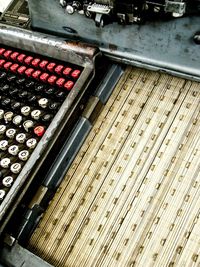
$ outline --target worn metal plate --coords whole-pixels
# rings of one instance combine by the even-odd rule
[[[72,16],[65,13],[64,9],[60,8],[59,1],[51,0],[29,0],[30,11],[32,20],[32,27],[37,30],[48,31],[58,35],[63,35],[71,39],[79,39],[91,43],[97,44],[106,54],[115,59],[135,65],[157,70],[163,70],[168,72],[174,74],[192,79],[200,80],[200,49],[198,45],[194,44],[192,37],[200,28],[199,22],[200,18],[195,16],[176,19],[170,21],[145,23],[145,25],[135,25],[123,26],[116,23],[107,26],[102,29],[95,27],[94,22],[78,14]]]

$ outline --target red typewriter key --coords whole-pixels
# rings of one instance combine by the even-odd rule
[[[19,64],[13,64],[10,68],[10,69],[12,72],[16,72],[19,66]]]
[[[64,85],[65,81],[65,79],[64,78],[60,78],[56,81],[56,85],[60,87],[62,87]]]
[[[55,71],[57,74],[61,74],[64,67],[63,65],[57,65],[55,69]]]
[[[12,60],[16,61],[18,56],[19,56],[19,53],[17,52],[13,52],[10,57]]]
[[[46,82],[49,77],[49,74],[48,73],[44,73],[40,76],[40,80],[43,82]]]
[[[57,76],[53,75],[48,78],[48,83],[52,85],[55,84],[56,80],[57,80]]]
[[[45,132],[45,128],[42,126],[36,126],[38,127],[34,128],[34,133],[38,136],[40,137],[43,136],[44,132]]]
[[[69,91],[70,90],[73,88],[74,84],[74,82],[72,81],[68,81],[64,84],[64,88]]]
[[[30,65],[33,59],[33,57],[31,56],[30,56],[26,57],[26,59],[24,60],[24,64],[25,63],[28,65]]]
[[[23,73],[24,75],[24,71],[25,72],[27,68],[24,66],[20,66],[17,71],[18,71],[18,73],[22,75]]]
[[[39,67],[38,66],[41,60],[38,58],[37,58],[33,59],[34,60],[30,63],[35,67]]]
[[[7,70],[9,70],[10,66],[11,68],[12,62],[7,62],[4,64],[4,68]]]
[[[41,74],[41,72],[42,71],[39,70],[35,71],[32,75],[33,78],[38,79]]]
[[[54,72],[54,68],[56,65],[56,63],[49,63],[47,66],[47,70],[51,72]]]
[[[2,66],[4,65],[6,61],[3,59],[1,59],[0,62],[0,67],[4,67]]]
[[[34,69],[32,68],[28,68],[25,72],[25,74],[29,77],[31,77],[34,71]]]
[[[20,54],[17,58],[18,61],[22,63],[23,63],[24,60],[26,56],[25,54]]]
[[[74,70],[71,75],[73,78],[77,79],[80,75],[81,71],[79,70]]]
[[[64,69],[63,74],[67,76],[68,75],[71,73],[72,69],[73,68],[68,67]]]
[[[45,70],[47,65],[49,62],[45,60],[44,60],[42,61],[41,61],[39,65],[40,67],[41,68]]]
[[[5,50],[4,48],[0,48],[0,55],[4,55],[2,54],[6,51]]]
[[[6,51],[5,51],[3,55],[5,56],[3,57],[10,58],[10,54],[11,55],[13,51],[12,50],[8,50]]]

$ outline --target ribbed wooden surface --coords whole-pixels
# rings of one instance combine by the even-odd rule
[[[30,240],[29,249],[55,266],[79,267],[154,266],[160,267],[165,266],[200,266],[200,159],[200,116],[200,84],[162,74],[139,69],[128,68],[98,119],[93,129],[71,167],[37,229]]]

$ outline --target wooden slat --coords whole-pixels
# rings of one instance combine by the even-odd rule
[[[198,266],[200,250],[199,246],[200,236],[199,220],[200,210],[199,206],[200,184],[200,140],[199,136],[200,126],[199,112],[200,84],[188,81],[163,74],[129,67],[118,84],[82,148],[78,154],[54,198],[30,241],[29,248],[35,253],[54,265],[60,267],[69,266],[93,267],[116,266]]]

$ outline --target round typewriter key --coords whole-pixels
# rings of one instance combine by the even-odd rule
[[[16,155],[17,155],[19,151],[19,147],[17,145],[13,145],[8,148],[8,153],[15,156]]]
[[[1,93],[5,95],[6,94],[9,92],[10,86],[7,84],[3,85],[5,86],[0,87],[0,89]]]
[[[43,92],[44,90],[44,85],[39,85],[35,87],[35,91],[39,92]]]
[[[71,73],[72,69],[73,68],[68,67],[64,69],[63,74],[67,76]]]
[[[20,97],[18,98],[25,99],[28,95],[28,91],[20,91],[18,95]]]
[[[0,143],[0,150],[1,150],[5,151],[8,147],[8,145],[9,145],[7,140],[1,140]]]
[[[10,187],[12,185],[13,181],[13,177],[11,176],[7,176],[2,180],[2,184],[6,187]]]
[[[0,75],[0,80],[2,80],[6,78],[7,74],[6,72],[1,72]],[[1,66],[1,59],[0,61],[0,68]]]
[[[23,73],[24,75],[24,71],[25,72],[27,68],[24,66],[20,66],[17,70],[18,73],[22,75]]]
[[[17,52],[13,52],[10,56],[11,59],[15,61],[16,61],[18,56],[19,56],[19,53]]]
[[[55,71],[57,74],[61,74],[63,70],[64,66],[62,65],[57,65],[55,69]]]
[[[6,51],[5,50],[4,48],[0,48],[0,55],[4,55],[2,54]]]
[[[14,113],[10,111],[6,112],[4,115],[4,119],[6,123],[10,121],[12,121],[12,119],[14,115]]]
[[[2,160],[1,158],[0,164],[2,168],[9,168],[10,164],[11,164],[11,160],[8,158],[3,158]]]
[[[34,128],[34,133],[39,137],[43,136],[44,132],[45,132],[45,128],[42,126],[36,126],[38,127]]]
[[[12,72],[16,72],[19,66],[19,64],[13,64],[10,68],[10,69]]]
[[[1,59],[0,62],[0,67],[2,68],[6,61],[3,59]]]
[[[0,125],[0,134],[4,134],[6,130],[6,126],[4,125]]]
[[[8,83],[9,82],[12,82],[16,80],[16,75],[14,74],[10,74],[7,78]]]
[[[36,96],[31,94],[32,95],[29,95],[27,99],[29,103],[33,105],[37,103],[34,103],[37,101],[37,97]]]
[[[12,137],[13,139],[16,133],[16,130],[12,128],[8,129],[6,132],[6,136],[11,139]]]
[[[38,66],[40,62],[40,59],[38,58],[37,58],[33,59],[34,60],[30,63],[35,67],[39,67]]]
[[[12,66],[12,62],[6,62],[3,67],[7,70],[10,70],[8,69]]]
[[[78,78],[80,75],[81,71],[79,70],[74,70],[71,75],[74,79],[78,79]]]
[[[54,94],[55,90],[55,88],[51,87],[45,90],[45,92],[46,94],[50,96],[50,95]]]
[[[27,88],[33,88],[35,84],[35,82],[34,81],[30,81],[26,83],[25,86]]]
[[[56,80],[57,80],[57,76],[53,75],[48,78],[48,83],[52,85],[55,84]]]
[[[32,60],[33,60],[33,57],[31,56],[27,56],[25,60],[23,61],[28,65],[30,65]]]
[[[19,159],[23,161],[27,161],[29,156],[29,151],[27,150],[23,150],[19,152],[21,153],[18,154]]]
[[[21,103],[19,102],[13,102],[11,105],[11,109],[13,110],[17,110],[21,107]]]
[[[46,69],[46,67],[49,62],[45,60],[44,60],[40,62],[39,67],[43,69]]]
[[[34,149],[35,148],[37,144],[37,140],[35,138],[31,138],[27,140],[26,143],[27,147],[31,149]]]
[[[4,110],[2,109],[0,109],[0,118],[1,120],[4,116]]]
[[[20,54],[17,58],[18,61],[22,63],[26,57],[26,55],[24,54]]]
[[[23,124],[24,129],[28,132],[30,128],[32,128],[34,126],[34,122],[30,120],[26,120]]]
[[[9,98],[3,98],[1,101],[2,106],[6,107],[10,105],[11,101],[11,99]]]
[[[73,88],[74,84],[74,82],[70,81],[68,81],[64,84],[64,88],[69,91]]]
[[[36,120],[39,120],[41,116],[42,112],[39,110],[33,110],[31,113],[31,117]]]
[[[0,200],[3,200],[6,194],[6,191],[2,189],[0,191]]]
[[[56,81],[56,85],[60,87],[62,87],[64,85],[65,81],[65,79],[64,78],[60,78]]]
[[[23,85],[25,83],[26,79],[25,78],[21,78],[19,79],[15,82],[19,85]]]
[[[49,102],[47,98],[42,98],[38,100],[38,103],[40,107],[45,108],[47,107],[48,103]]]
[[[28,116],[30,114],[31,110],[30,106],[23,106],[21,109],[21,114],[25,116]]]
[[[57,91],[59,92],[55,92],[57,93],[55,94],[57,98],[62,99],[64,99],[66,96],[66,92],[62,91]]]
[[[10,168],[11,172],[16,174],[20,172],[22,167],[20,163],[16,163],[12,164]]]
[[[12,50],[8,50],[6,51],[5,51],[3,55],[5,56],[3,57],[10,58],[10,54],[11,55],[13,51]]]
[[[41,76],[41,71],[39,70],[37,70],[33,72],[32,77],[36,79],[39,79],[40,74]]]
[[[24,118],[20,115],[16,115],[13,119],[12,122],[13,120],[13,124],[18,125],[20,125],[23,119]]]
[[[26,134],[22,133],[20,133],[16,135],[16,141],[19,143],[24,143],[26,139]]]
[[[47,70],[51,72],[55,71],[54,70],[54,67],[57,65],[54,63],[49,63],[47,66]]]
[[[60,105],[58,102],[52,102],[54,103],[50,103],[49,108],[50,109],[54,111],[56,111]]]

